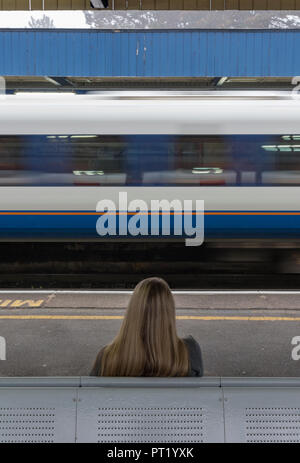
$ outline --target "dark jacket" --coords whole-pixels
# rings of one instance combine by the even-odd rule
[[[183,340],[187,346],[189,354],[189,361],[190,365],[189,372],[187,376],[191,377],[194,376],[203,376],[203,366],[201,350],[199,345],[197,341],[190,335],[189,336],[183,339]],[[91,372],[90,371],[90,376],[98,376],[101,368],[101,363],[102,349],[98,354],[94,365]]]
[[[204,372],[203,367],[202,355],[201,351],[200,346],[197,341],[192,337],[194,336],[189,335],[188,337],[184,338],[183,339],[187,346],[188,347],[190,363],[190,367],[188,376],[203,376]]]

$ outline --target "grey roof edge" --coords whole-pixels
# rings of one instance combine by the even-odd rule
[[[272,387],[272,388],[277,387],[300,387],[300,378],[294,377],[234,377],[221,377],[221,387]]]
[[[84,376],[80,377],[0,377],[0,388],[9,388],[13,387],[20,388],[28,387],[32,388],[49,387],[104,387],[115,388],[113,387],[128,388],[134,387],[143,388],[167,388],[224,387],[238,388],[247,387],[300,387],[300,378],[294,377],[212,377],[191,377],[169,378],[151,378],[140,377],[136,378],[128,377],[95,377]]]
[[[80,377],[0,377],[0,388],[13,387],[38,387],[36,388],[45,387],[80,387]]]
[[[189,29],[232,29],[236,30],[245,29],[277,29],[281,30],[292,29],[300,29],[300,10],[236,10],[214,11],[196,10],[192,11],[172,10],[167,11],[159,10],[94,10],[80,10],[56,11],[47,10],[43,11],[22,11],[21,16],[19,11],[0,11],[0,29],[67,29],[74,30],[79,29],[102,30],[139,30],[176,29],[180,30]]]
[[[81,387],[125,387],[132,388],[130,387],[146,388],[175,387],[185,388],[198,387],[220,387],[221,383],[221,377],[191,377],[169,378],[160,378],[140,377],[136,378],[126,377],[81,377]]]
[[[176,378],[148,378],[140,377],[136,378],[128,377],[94,377],[85,376],[81,377],[0,377],[0,388],[15,387],[38,387],[121,387],[203,387],[220,387],[221,381],[221,377],[188,378],[190,377]]]

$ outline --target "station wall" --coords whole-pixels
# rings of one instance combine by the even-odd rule
[[[167,10],[230,10],[234,9],[241,10],[295,10],[300,9],[300,0],[109,0],[109,9],[124,10],[124,9]],[[90,9],[90,0],[0,0],[0,10],[42,10],[73,9],[77,10]]]
[[[254,76],[298,76],[300,67],[300,33],[296,30],[142,30],[76,30],[35,30],[0,30],[0,75],[17,76],[67,76],[140,77]]]

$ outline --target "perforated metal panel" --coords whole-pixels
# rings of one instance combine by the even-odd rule
[[[300,408],[276,407],[261,407],[259,408],[246,408],[245,412],[246,430],[246,438],[248,443],[266,443],[275,442],[282,443],[295,442],[300,442]]]
[[[50,443],[54,442],[55,435],[56,415],[56,408],[54,407],[49,408],[27,407],[0,407],[0,443],[20,442],[27,443]]]
[[[77,433],[79,442],[130,442],[171,443],[220,442],[224,441],[224,430],[223,413],[220,388],[189,388],[185,389],[177,388],[102,388],[81,388],[79,392]]]
[[[75,442],[76,410],[76,389],[64,388],[17,388],[4,388],[0,387],[0,443],[40,443],[71,442]]]
[[[270,443],[300,443],[300,387],[280,388],[247,387],[241,388],[224,388],[225,406],[225,433],[227,442]]]
[[[97,442],[177,442],[177,439],[182,440],[183,435],[187,436],[186,442],[204,442],[205,437],[204,433],[204,429],[206,425],[206,415],[204,409],[197,407],[140,407],[128,408],[125,407],[121,408],[98,408],[97,429]]]

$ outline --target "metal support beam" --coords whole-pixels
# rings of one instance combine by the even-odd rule
[[[216,78],[212,79],[212,86],[218,87],[223,85],[226,82],[227,78],[228,77],[214,77]]]
[[[55,85],[59,86],[68,87],[72,87],[74,86],[72,82],[68,79],[66,77],[52,76],[50,77],[46,76],[46,78],[47,80]]]

